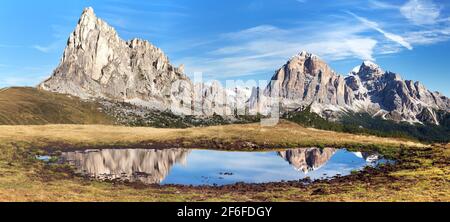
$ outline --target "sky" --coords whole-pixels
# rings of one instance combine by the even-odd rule
[[[92,6],[96,14],[116,29],[120,37],[127,40],[135,37],[148,40],[164,51],[174,65],[184,64],[186,72],[190,77],[196,72],[202,72],[206,80],[267,80],[291,57],[304,50],[318,55],[329,64],[337,73],[345,75],[365,60],[374,61],[384,69],[401,74],[403,78],[423,82],[431,91],[439,91],[450,97],[450,1],[426,0],[282,0],[137,0],[69,0],[65,1],[49,0],[32,1],[26,0],[1,0],[0,5],[0,87],[15,86],[34,86],[50,76],[53,69],[57,67],[69,36],[75,27],[84,7]]]

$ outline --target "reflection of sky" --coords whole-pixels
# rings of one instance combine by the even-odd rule
[[[241,182],[256,183],[285,181],[302,179],[306,177],[313,179],[318,179],[324,177],[331,177],[338,174],[342,175],[346,175],[350,174],[352,170],[358,170],[369,164],[363,159],[353,153],[342,150],[337,151],[333,157],[324,165],[318,169],[307,174],[296,170],[286,161],[278,156],[276,152],[263,152],[259,153],[249,152],[229,152],[198,150],[193,150],[187,159],[187,164],[176,164],[163,182],[163,184],[188,184],[192,185],[211,184],[216,184],[220,185]],[[220,173],[233,173],[233,175],[220,175]]]

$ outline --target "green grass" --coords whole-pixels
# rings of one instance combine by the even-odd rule
[[[450,142],[450,113],[438,112],[438,115],[441,122],[440,126],[428,124],[413,124],[401,122],[400,123],[371,116],[365,113],[348,113],[342,117],[340,121],[336,122],[327,121],[317,114],[310,112],[310,107],[301,112],[284,114],[283,118],[307,127],[311,127],[319,129],[341,132],[366,135],[373,135],[381,137],[393,137],[410,139],[428,143],[446,143]]]
[[[14,87],[0,90],[0,125],[31,125],[54,124],[114,124],[113,119],[100,111],[100,107],[96,103],[88,102],[84,102],[78,99],[64,95],[47,92],[31,88]]]

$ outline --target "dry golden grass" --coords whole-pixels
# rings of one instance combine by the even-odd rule
[[[99,106],[95,103],[89,102],[84,102],[74,97],[42,91],[34,88],[14,87],[0,90],[0,124],[12,125],[21,124],[58,124],[62,123],[73,124],[113,124],[114,120],[98,110]]]
[[[370,180],[352,180],[331,184],[324,182],[315,183],[310,186],[302,188],[284,185],[278,186],[269,186],[259,191],[250,189],[227,189],[223,190],[211,188],[180,188],[167,186],[159,187],[144,187],[136,188],[126,185],[89,181],[68,175],[64,172],[49,170],[43,162],[19,159],[14,154],[16,147],[9,145],[0,144],[1,151],[0,158],[0,201],[131,201],[185,201],[189,202],[198,201],[330,201],[356,201],[360,202],[369,201],[373,202],[384,201],[441,201],[446,202],[450,201],[450,189],[449,166],[422,166],[416,169],[407,169],[391,173],[389,179],[384,175],[372,175]],[[326,192],[319,195],[312,195],[317,188]]]
[[[415,142],[400,139],[363,136],[305,128],[283,120],[279,125],[272,127],[263,127],[258,124],[234,125],[184,129],[163,129],[94,125],[55,125],[33,126],[0,126],[0,201],[450,201],[450,168],[447,163],[450,155],[449,146],[428,146],[433,154],[431,158],[426,153],[422,154],[425,145]],[[142,142],[155,141],[159,142],[172,141],[181,138],[185,141],[210,140],[233,142],[237,140],[254,142],[259,144],[295,146],[302,145],[334,145],[338,147],[347,145],[376,147],[380,146],[385,147],[384,151],[399,150],[395,147],[403,147],[415,155],[403,157],[407,163],[412,162],[420,167],[391,172],[389,179],[384,175],[371,176],[370,182],[353,180],[335,184],[319,183],[303,188],[285,185],[268,187],[262,190],[225,190],[206,188],[144,187],[136,188],[132,186],[90,181],[75,177],[66,171],[55,170],[29,156],[29,152],[57,141],[67,144],[74,144],[74,147],[116,144],[138,144]],[[312,195],[317,188],[327,192],[320,195]]]
[[[269,127],[264,127],[259,124],[251,124],[219,126],[200,128],[178,129],[163,129],[136,127],[129,127],[102,125],[55,125],[33,126],[0,126],[0,141],[34,141],[61,142],[75,144],[103,145],[106,144],[136,144],[149,141],[160,142],[173,141],[177,139],[183,139],[183,141],[213,140],[229,142],[242,141],[253,142],[257,144],[273,145],[289,147],[314,146],[332,146],[341,147],[350,145],[355,146],[372,146],[395,147],[405,146],[410,147],[420,147],[425,145],[415,142],[402,139],[357,135],[305,128],[293,123],[282,121],[277,126]]]

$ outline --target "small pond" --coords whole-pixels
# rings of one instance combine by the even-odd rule
[[[58,162],[72,164],[76,169],[77,173],[90,178],[101,180],[114,180],[134,182],[142,182],[146,184],[209,185],[220,185],[233,184],[238,182],[253,183],[261,183],[299,180],[308,177],[312,180],[329,178],[339,175],[346,176],[367,166],[375,166],[386,161],[376,154],[356,152],[350,152],[345,149],[320,148],[304,148],[272,152],[236,152],[205,150],[173,149],[160,150],[142,149],[115,149],[91,150],[62,153]],[[47,158],[41,157],[44,161]]]

